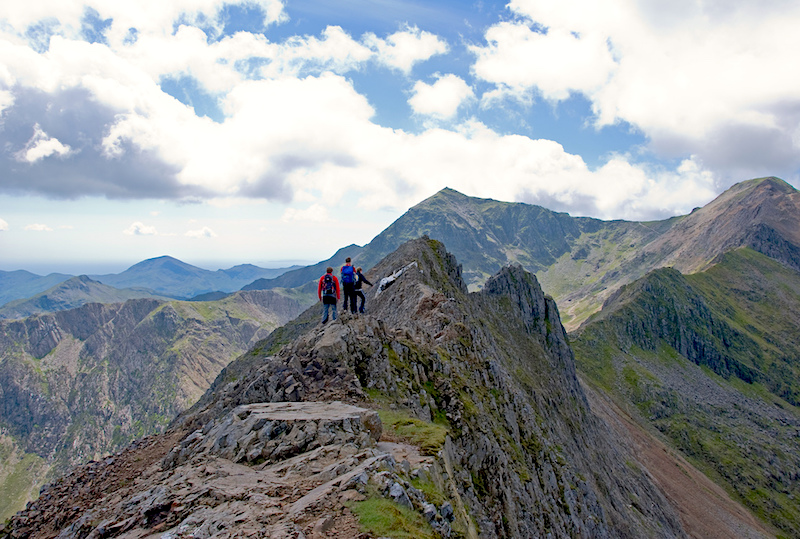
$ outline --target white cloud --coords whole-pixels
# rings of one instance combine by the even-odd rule
[[[385,39],[381,39],[373,34],[366,34],[364,41],[367,45],[377,50],[379,62],[409,74],[415,63],[426,60],[435,55],[448,53],[449,48],[447,43],[437,36],[427,31],[423,31],[416,27],[410,27],[392,34]]]
[[[767,152],[756,165],[761,170],[795,170],[800,164],[800,118],[796,112],[800,104],[800,70],[788,68],[796,63],[796,51],[800,49],[800,3],[777,0],[761,3],[742,1],[673,3],[620,0],[599,3],[583,0],[511,0],[508,7],[521,18],[496,24],[486,32],[487,45],[471,49],[477,55],[473,68],[475,75],[497,86],[486,97],[537,92],[549,100],[563,100],[572,92],[580,92],[592,101],[597,127],[625,121],[639,128],[652,142],[651,148],[666,156],[694,155],[693,159],[712,165],[717,169],[745,173],[738,157],[765,138],[784,150]]]
[[[53,229],[48,226],[44,224],[35,223],[35,224],[26,225],[23,229],[29,231],[46,232],[51,232]]]
[[[474,97],[474,92],[464,80],[454,74],[448,74],[438,78],[434,84],[430,85],[422,81],[416,81],[413,90],[413,96],[407,101],[416,114],[428,115],[448,119],[455,116],[459,108],[466,100]]]
[[[590,93],[600,88],[606,81],[615,65],[603,35],[596,33],[578,36],[565,29],[552,29],[545,34],[534,30],[525,22],[502,22],[490,28],[486,33],[487,47],[471,47],[477,58],[472,70],[477,76],[498,86],[508,92],[522,95],[534,86],[547,100],[564,100],[573,92]]]
[[[129,35],[129,30],[134,27],[139,34],[172,34],[174,22],[179,20],[189,24],[201,22],[206,26],[219,30],[223,22],[220,17],[222,8],[226,5],[246,5],[260,8],[265,15],[261,24],[265,26],[287,20],[281,0],[173,0],[166,2],[159,0],[138,0],[134,2],[121,2],[114,0],[80,0],[76,1],[38,0],[34,2],[11,2],[4,6],[2,18],[13,28],[20,29],[23,34],[31,26],[44,22],[48,23],[55,31],[73,38],[80,35],[84,18],[88,10],[94,11],[101,20],[111,20],[110,26],[104,33],[110,43],[122,43]]]
[[[1,219],[0,220],[0,231],[5,231],[9,230],[9,226],[7,222],[5,220]]]
[[[128,235],[146,236],[153,235],[157,235],[158,233],[155,227],[146,225],[138,221],[131,224],[128,228],[123,231],[123,234]]]
[[[634,164],[625,156],[616,157],[592,172],[583,160],[552,141],[496,133],[480,123],[466,123],[454,130],[431,129],[415,134],[377,125],[370,103],[344,75],[373,61],[408,74],[417,63],[448,52],[448,43],[435,35],[412,26],[382,39],[371,33],[356,41],[340,27],[330,26],[318,36],[298,36],[276,44],[263,35],[243,32],[213,40],[214,25],[192,26],[193,14],[175,28],[181,14],[203,12],[213,24],[222,0],[119,2],[88,0],[84,4],[43,0],[28,8],[16,7],[3,17],[19,35],[9,36],[7,26],[0,25],[0,86],[20,89],[18,94],[0,96],[0,106],[12,107],[30,89],[48,94],[77,87],[113,121],[102,124],[103,166],[146,155],[145,166],[163,168],[167,182],[146,182],[130,196],[169,196],[221,201],[252,199],[302,202],[310,208],[285,212],[283,222],[327,220],[346,194],[356,192],[361,208],[405,208],[447,185],[471,195],[510,199],[552,200],[564,209],[611,217],[669,213],[707,201],[709,179],[703,165],[712,150],[691,157],[694,172],[665,171]],[[639,35],[652,29],[644,18],[627,14],[628,3],[618,0],[601,9],[567,2],[575,14],[558,6],[531,0],[510,4],[520,18],[496,25],[487,32],[488,46],[474,49],[477,59],[472,73],[496,86],[481,97],[524,94],[534,88],[547,99],[558,100],[578,91],[592,99],[601,125],[623,119],[641,127],[665,145],[674,130],[645,97],[666,100],[672,96],[626,67],[647,59],[632,47],[640,36],[647,51],[662,62],[658,43],[669,43],[676,29],[663,30],[665,42]],[[416,113],[452,120],[473,91],[463,79],[448,73],[431,84],[418,82],[408,103]],[[218,124],[160,90],[162,77],[190,77],[215,99],[225,116]],[[20,155],[30,162],[78,155],[73,139],[55,139],[42,130]],[[44,54],[27,46],[23,30],[49,11],[62,22]],[[95,9],[101,18],[113,18],[106,44],[76,40],[84,5]],[[122,198],[125,186],[92,177],[99,193]],[[280,2],[263,1],[267,24],[281,20]],[[156,228],[136,221],[124,233],[132,235],[157,235]],[[682,72],[677,64],[664,64],[659,81]],[[549,27],[546,34],[533,31],[531,19]],[[131,27],[138,29],[135,41],[125,40]],[[662,195],[647,198],[648,188]],[[686,193],[682,201],[672,193]],[[674,102],[664,108],[675,112]]]
[[[16,153],[17,160],[30,163],[34,163],[42,159],[55,155],[61,157],[69,155],[72,149],[68,146],[63,144],[55,138],[48,136],[41,128],[38,124],[34,124],[34,134],[25,145],[24,149]]]
[[[300,210],[295,208],[287,208],[281,218],[282,222],[300,222],[323,223],[330,222],[331,219],[328,208],[320,204],[314,204],[304,210]]]
[[[186,231],[185,236],[195,238],[213,238],[218,236],[213,230],[206,226],[202,228],[197,230]]]

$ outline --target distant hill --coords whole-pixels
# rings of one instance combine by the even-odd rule
[[[19,299],[28,298],[47,290],[71,277],[70,275],[57,273],[53,273],[43,277],[24,270],[8,271],[4,271],[0,270],[0,305]]]
[[[335,271],[338,273],[340,267],[344,265],[345,258],[350,257],[356,261],[364,248],[353,244],[340,249],[330,258],[312,265],[291,270],[284,273],[277,277],[269,277],[258,279],[242,287],[242,290],[260,290],[278,288],[294,288],[306,285],[310,282],[319,279],[325,272],[328,266],[334,267]]]
[[[9,319],[25,318],[35,314],[60,311],[76,308],[89,303],[120,303],[130,299],[150,298],[163,299],[169,299],[164,296],[157,295],[152,290],[130,288],[118,289],[93,280],[84,275],[70,278],[49,289],[30,298],[12,301],[0,307],[0,318]]]
[[[223,367],[279,326],[294,318],[306,305],[277,291],[237,292],[219,301],[197,302],[136,299],[114,304],[89,303],[82,307],[10,321],[0,321],[0,521],[22,507],[44,481],[71,466],[119,450],[135,438],[162,431],[175,415],[195,402]]]
[[[169,256],[162,256],[137,263],[121,273],[85,276],[93,280],[118,289],[133,289],[141,292],[129,297],[147,297],[145,292],[149,290],[151,296],[181,299],[193,298],[202,294],[221,292],[226,293],[235,292],[247,284],[259,279],[276,277],[287,271],[299,268],[301,266],[292,266],[284,268],[263,268],[250,264],[237,265],[230,268],[211,271],[196,267]],[[0,307],[14,300],[30,299],[73,277],[67,274],[55,273],[43,277],[24,270],[0,271]],[[48,311],[43,302],[40,306],[41,312]],[[128,299],[122,297],[114,301]],[[71,305],[65,308],[77,306]]]
[[[169,256],[162,256],[140,262],[117,274],[94,275],[90,277],[105,284],[119,288],[148,288],[159,294],[182,299],[189,298],[211,292],[233,292],[260,278],[274,278],[292,268],[267,269],[248,264],[235,266],[226,270],[211,271],[196,267]]]

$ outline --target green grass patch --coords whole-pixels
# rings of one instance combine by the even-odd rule
[[[437,536],[429,525],[419,513],[399,505],[394,502],[379,496],[376,492],[371,492],[369,497],[364,501],[354,503],[350,509],[358,516],[362,531],[377,537],[385,537],[395,539],[411,538],[418,539],[435,539]]]
[[[406,413],[396,410],[384,410],[378,411],[385,431],[392,435],[419,447],[422,455],[434,455],[443,447],[449,428],[445,425],[427,422],[412,417]]]
[[[0,484],[0,523],[4,521],[18,511],[23,509],[30,496],[36,497],[46,466],[45,460],[35,454],[25,454],[21,460],[12,465],[4,479]]]

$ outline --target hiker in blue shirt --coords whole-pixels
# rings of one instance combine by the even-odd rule
[[[351,258],[347,257],[345,263],[340,272],[344,298],[343,303],[343,312],[347,312],[348,308],[348,303],[350,303],[350,310],[352,314],[356,314],[356,304],[355,281],[356,283],[355,269],[351,263]]]
[[[356,270],[357,279],[354,287],[356,296],[359,298],[359,304],[358,313],[364,313],[365,311],[364,307],[365,303],[365,296],[362,290],[362,286],[364,283],[370,286],[373,286],[364,276],[362,273],[362,268],[358,267]]]

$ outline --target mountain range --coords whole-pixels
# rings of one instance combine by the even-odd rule
[[[326,266],[339,267],[347,255],[364,268],[377,287],[369,289],[367,319],[343,323],[357,334],[320,329],[316,307],[275,332],[225,368],[193,410],[174,423],[170,436],[191,438],[189,428],[224,423],[235,405],[254,405],[262,399],[315,401],[331,395],[368,408],[379,408],[391,439],[398,437],[395,410],[430,435],[443,420],[448,439],[434,460],[456,484],[437,483],[446,500],[472,517],[451,523],[465,536],[522,537],[550,530],[557,536],[589,534],[587,515],[594,514],[607,536],[638,536],[639,532],[657,536],[749,537],[792,536],[800,526],[800,449],[798,333],[800,321],[800,194],[778,178],[762,178],[737,184],[704,207],[683,216],[652,222],[607,221],[571,216],[531,205],[472,198],[447,188],[414,207],[365,246],[342,247],[330,260],[245,284],[243,288],[293,294],[303,307],[313,301],[314,284]],[[639,451],[627,463],[652,478],[653,485],[639,484],[630,504],[639,514],[619,513],[617,493],[630,488],[628,473],[613,467],[599,474],[622,475],[613,488],[607,479],[588,479],[584,472],[633,448]],[[549,376],[563,396],[554,398],[523,362],[531,353],[530,335],[544,342],[560,367]],[[564,424],[580,439],[597,419],[618,438],[616,443],[597,442],[602,449],[575,448],[564,436]],[[556,478],[573,477],[571,485],[588,484],[579,504],[562,488],[563,498],[547,498],[550,479],[541,475],[550,463]],[[541,461],[541,435],[526,440],[521,432],[548,432],[548,443],[563,448]],[[392,284],[419,273],[425,281],[426,293]],[[447,391],[436,382],[438,369],[447,377],[471,369],[473,378],[456,376]],[[537,519],[516,511],[522,500],[544,508]],[[318,361],[342,342],[347,346],[335,354],[337,369]],[[508,418],[523,411],[536,417],[536,424]],[[644,509],[643,498],[662,508],[658,515]],[[595,496],[604,516],[599,516],[584,496]],[[514,473],[494,478],[501,462]],[[570,369],[576,370],[583,387],[575,390]],[[342,391],[353,377],[359,380],[355,390]],[[461,265],[457,265],[436,241],[440,239]],[[524,293],[515,288],[519,282],[532,282]],[[361,494],[371,501],[370,482]],[[570,337],[558,337],[562,322]],[[487,453],[504,455],[486,462]],[[619,524],[632,517],[637,524]],[[714,495],[697,497],[696,490]]]
[[[129,297],[167,297],[175,299],[189,299],[197,295],[215,292],[233,292],[260,278],[273,278],[295,267],[268,269],[249,264],[238,265],[230,268],[211,271],[196,267],[169,256],[162,256],[140,262],[117,274],[78,276],[86,283],[86,278],[117,289],[135,289],[136,293],[127,292]],[[53,296],[51,289],[75,277],[67,274],[54,273],[44,277],[22,270],[15,271],[0,271],[0,307],[14,300],[26,300],[45,292]],[[107,302],[124,301],[124,293],[115,298],[112,291],[107,289],[102,293],[109,297]],[[98,301],[97,296],[90,296],[83,303]],[[69,303],[64,308],[78,306]],[[75,282],[61,286],[68,288]]]
[[[469,197],[450,189],[444,189],[412,208],[362,248],[355,246],[342,249],[330,259],[313,266],[289,271],[276,278],[255,281],[248,289],[298,286],[319,277],[326,266],[340,267],[345,256],[351,256],[354,264],[369,268],[404,242],[424,234],[444,242],[463,264],[466,281],[471,290],[479,289],[487,277],[505,264],[518,263],[537,276],[545,290],[561,305],[565,327],[574,330],[604,303],[615,290],[657,268],[671,266],[683,272],[694,272],[709,266],[718,255],[740,246],[746,246],[800,270],[800,196],[794,188],[779,178],[770,177],[747,181],[736,185],[707,205],[687,215],[651,222],[608,221],[572,216],[525,203],[509,203]]]

